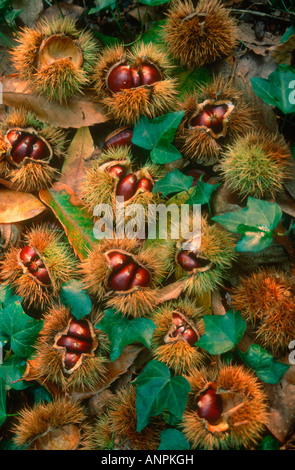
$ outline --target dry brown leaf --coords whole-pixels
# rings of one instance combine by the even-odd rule
[[[82,16],[84,11],[83,7],[82,7],[78,5],[71,4],[67,4],[63,2],[58,2],[58,4],[63,13],[64,16],[73,18],[75,20]],[[60,11],[57,5],[56,4],[44,10],[44,12],[40,15],[40,19],[44,19],[45,18],[49,20],[51,20],[56,17],[60,17]]]
[[[76,133],[68,149],[67,154],[62,170],[62,175],[58,183],[63,183],[69,186],[79,195],[79,187],[84,175],[84,169],[85,171],[84,163],[92,154],[94,150],[94,143],[90,131],[88,127],[81,127]]]
[[[157,303],[161,303],[170,300],[178,298],[181,293],[182,293],[184,285],[184,281],[180,280],[170,284],[158,290],[157,295]]]
[[[13,0],[12,3],[12,7],[15,9],[24,10],[20,13],[19,17],[24,23],[26,25],[29,27],[33,27],[35,23],[43,9],[43,1],[41,0]]]
[[[257,55],[267,56],[269,53],[268,48],[275,46],[280,44],[280,36],[271,34],[270,32],[266,31],[263,37],[263,41],[260,41],[256,38],[254,29],[253,29],[251,24],[242,22],[238,26],[238,38],[241,43],[251,50]]]
[[[3,87],[3,102],[6,106],[13,107],[25,106],[28,109],[34,112],[40,121],[50,123],[52,126],[64,128],[77,128],[89,126],[108,121],[107,117],[104,113],[99,103],[95,101],[95,97],[88,94],[72,97],[70,101],[66,105],[51,101],[48,101],[45,97],[36,95],[31,91],[26,83],[21,81],[16,74],[3,76],[0,81]]]
[[[46,207],[38,198],[31,194],[17,191],[12,191],[8,189],[0,188],[0,224],[4,223],[14,223],[30,219],[35,217],[40,214],[47,209]]]

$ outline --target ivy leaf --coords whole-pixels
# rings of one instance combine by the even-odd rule
[[[160,437],[161,437],[161,441],[158,450],[190,450],[190,445],[183,433],[176,429],[165,429],[165,430],[161,432]]]
[[[266,201],[249,197],[247,203],[247,207],[243,209],[218,216],[212,217],[212,220],[218,222],[230,231],[235,233],[239,233],[242,235],[237,244],[236,250],[242,252],[248,251],[255,252],[265,249],[272,242],[273,236],[273,231],[278,224],[282,216],[282,212],[279,206],[275,203],[270,203]]]
[[[195,204],[201,204],[199,205],[209,204],[212,195],[215,190],[219,187],[221,183],[213,184],[208,184],[204,182],[200,179],[197,184],[193,189],[187,202],[188,203],[192,205]]]
[[[279,441],[272,436],[270,435],[266,435],[268,436],[265,436],[259,445],[258,444],[257,450],[278,450],[280,449],[280,445]]]
[[[145,4],[143,5],[156,6],[161,5],[169,2],[171,0],[140,0],[140,3]]]
[[[278,108],[285,114],[294,113],[295,111],[295,104],[289,99],[291,91],[290,90],[290,83],[295,80],[295,69],[287,65],[280,64],[275,71],[270,74],[267,79],[259,77],[253,77],[250,79],[254,91],[265,103]]]
[[[169,194],[182,191],[188,191],[192,184],[193,180],[193,176],[187,176],[182,173],[177,169],[170,172],[163,178],[155,183],[153,190],[154,193],[158,192],[162,192],[163,198]]]
[[[182,156],[179,152],[171,143],[174,139],[176,131],[184,114],[183,110],[171,113],[168,113],[150,120],[146,117],[142,116],[139,121],[134,127],[133,132],[132,143],[137,146],[151,151],[151,158],[155,163],[164,164],[176,160]]]
[[[278,383],[281,378],[285,372],[289,369],[289,365],[274,360],[271,354],[270,354],[263,348],[256,344],[252,344],[248,349],[246,353],[242,353],[241,351],[237,351],[239,355],[248,367],[254,370],[259,378],[264,382],[274,384]]]
[[[94,3],[98,3],[98,6],[90,9],[88,12],[88,15],[96,14],[97,13],[104,9],[109,8],[114,9],[116,5],[116,1],[112,0],[100,0],[97,2]]]
[[[155,163],[160,164],[166,164],[181,158],[181,154],[173,144],[171,144],[167,138],[163,138],[158,142],[152,150],[150,156],[151,160]]]
[[[204,316],[205,328],[205,332],[196,344],[198,346],[206,350],[212,355],[224,353],[234,348],[239,343],[243,336],[246,328],[246,323],[241,316],[240,312],[231,310],[224,315],[210,315]]]
[[[1,364],[0,371],[0,378],[4,380],[5,384],[7,390],[11,389],[18,390],[22,390],[27,388],[30,385],[24,381],[20,380],[22,377],[25,370],[26,365],[26,361],[22,358],[15,355],[13,355],[10,357]]]
[[[137,432],[139,432],[147,426],[152,416],[157,416],[165,411],[169,411],[177,417],[181,419],[187,403],[188,394],[191,388],[189,382],[182,376],[177,376],[171,377],[169,368],[164,364],[155,360],[151,360],[146,366],[144,370],[140,373],[135,382],[136,388]]]
[[[125,346],[132,344],[135,342],[139,342],[143,344],[147,347],[150,347],[152,336],[155,328],[155,324],[152,320],[145,318],[141,318],[129,319],[123,316],[119,313],[115,313],[115,310],[111,309],[104,310],[104,317],[95,327],[105,332],[108,336],[111,342],[110,358],[112,362],[119,357]]]
[[[6,411],[6,390],[4,381],[0,376],[0,426],[3,424],[6,419],[7,416]]]
[[[27,357],[32,352],[34,343],[43,325],[42,321],[34,319],[25,314],[19,300],[7,305],[0,313],[0,330],[3,337],[10,340],[10,345],[13,352],[20,357]]]
[[[75,317],[78,320],[91,313],[92,307],[92,302],[90,298],[87,294],[86,290],[83,286],[82,282],[78,280],[71,280],[71,281],[62,285],[60,296],[61,301],[67,306],[71,309],[71,312]]]

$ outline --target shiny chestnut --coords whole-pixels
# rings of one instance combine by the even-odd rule
[[[121,64],[116,66],[112,69],[108,75],[107,80],[107,84],[108,88],[111,92],[116,93],[120,91],[128,89],[135,88],[146,85],[150,85],[162,80],[161,74],[157,67],[152,64],[142,64],[138,66],[131,67],[130,65],[125,65]]]
[[[200,396],[198,400],[197,406],[197,410],[199,417],[206,419],[208,423],[212,425],[216,424],[220,420],[223,409],[222,397],[218,394],[216,392],[212,387],[203,392]]]
[[[71,370],[77,364],[80,359],[82,354],[91,354],[94,348],[94,343],[88,322],[85,320],[80,320],[72,319],[70,322],[66,333],[60,336],[56,342],[55,347],[59,348],[64,348],[65,352],[64,357],[64,366],[67,371]]]
[[[114,250],[107,253],[106,254],[110,266],[112,270],[108,280],[109,287],[113,290],[118,291],[127,291],[132,289],[135,287],[148,287],[151,282],[151,276],[148,270],[141,266],[133,259],[131,255],[128,255],[119,251]]]
[[[122,146],[131,146],[132,142],[133,132],[133,128],[123,127],[118,129],[117,129],[107,136],[104,143],[104,147],[105,149],[109,149],[110,147],[114,147],[114,148]]]
[[[51,281],[50,276],[46,267],[37,250],[33,247],[28,245],[21,249],[19,254],[19,258],[21,263],[34,278],[43,285],[47,286],[51,285]]]
[[[223,121],[224,117],[228,110],[228,106],[225,104],[216,105],[208,104],[194,117],[192,118],[191,123],[192,127],[202,126],[212,130],[216,134],[220,134],[223,130],[223,125],[224,125]]]
[[[6,138],[9,143],[11,147],[9,154],[9,159],[12,163],[16,165],[20,165],[26,157],[35,160],[42,160],[48,161],[51,157],[51,149],[48,144],[44,139],[39,137],[35,134],[24,130],[15,129],[11,129],[6,133]]]

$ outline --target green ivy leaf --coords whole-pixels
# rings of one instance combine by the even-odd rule
[[[4,360],[0,367],[0,378],[4,380],[5,384],[7,390],[12,389],[17,390],[21,390],[25,389],[30,386],[27,382],[20,380],[22,377],[25,370],[26,362],[24,359],[19,357],[15,355],[11,355],[7,360]]]
[[[187,176],[182,173],[177,169],[170,172],[163,178],[155,183],[153,190],[154,193],[158,192],[162,192],[163,198],[169,194],[182,191],[188,191],[191,186],[193,181],[193,177]]]
[[[205,328],[205,332],[196,344],[198,346],[206,350],[212,355],[224,353],[234,348],[239,343],[243,336],[246,328],[246,324],[239,311],[235,312],[231,310],[224,315],[208,315],[204,316]]]
[[[295,104],[292,104],[289,99],[291,91],[289,87],[291,82],[295,80],[295,69],[287,65],[280,64],[275,71],[270,74],[267,79],[259,77],[253,77],[250,79],[254,92],[266,103],[271,106],[279,108],[284,114],[295,113]]]
[[[42,321],[31,318],[24,312],[20,302],[18,300],[7,305],[0,313],[0,329],[1,333],[6,340],[10,340],[10,345],[13,352],[20,357],[27,357],[32,352],[34,343],[43,325]]]
[[[7,416],[6,411],[6,390],[4,381],[0,376],[0,426],[3,424],[6,419]]]
[[[110,358],[112,362],[119,357],[125,346],[132,344],[135,342],[139,342],[143,344],[147,347],[150,347],[152,336],[155,328],[155,324],[152,320],[145,318],[141,318],[129,319],[123,316],[119,313],[115,313],[115,310],[111,309],[104,310],[104,317],[95,327],[105,332],[108,336],[111,342]]]
[[[191,388],[189,382],[182,376],[177,376],[171,377],[169,368],[164,364],[155,360],[151,360],[146,366],[144,370],[140,373],[135,382],[136,388],[137,432],[139,432],[147,426],[152,416],[157,416],[165,411],[169,411],[178,418],[182,417],[187,402],[188,394]]]
[[[241,351],[237,351],[239,355],[248,367],[254,370],[259,378],[264,382],[274,384],[278,383],[281,378],[285,372],[289,369],[289,365],[274,360],[271,354],[270,354],[263,348],[256,344],[252,344],[248,349],[246,353],[242,353]]]
[[[152,6],[156,6],[164,4],[169,2],[171,0],[140,0],[140,4],[141,3],[145,5]]]
[[[268,436],[265,436],[259,445],[258,444],[257,450],[278,450],[280,449],[280,445],[279,441],[272,436],[270,435],[266,435]]]
[[[247,208],[217,216],[211,218],[212,220],[218,222],[230,231],[235,233],[239,233],[242,235],[237,244],[236,250],[242,252],[248,251],[255,252],[265,249],[272,242],[273,236],[273,231],[278,224],[282,216],[282,212],[279,206],[275,203],[270,203],[266,201],[249,197],[247,203]]]
[[[215,190],[219,187],[221,183],[213,184],[208,184],[204,182],[200,179],[197,183],[197,184],[193,189],[187,202],[188,203],[192,205],[195,204],[201,204],[199,205],[209,204],[212,195]]]
[[[116,5],[116,1],[112,0],[98,0],[98,1],[94,3],[98,3],[98,6],[90,9],[88,12],[88,15],[90,15],[98,13],[102,10],[108,8],[114,9]]]
[[[165,429],[165,430],[161,432],[160,437],[161,437],[161,441],[158,450],[190,450],[190,445],[183,433],[176,429]]]
[[[171,143],[174,139],[176,131],[184,114],[183,110],[171,113],[168,113],[150,120],[146,117],[142,116],[139,121],[134,127],[132,140],[133,144],[138,146],[147,150],[151,150],[151,160],[159,164],[164,164],[176,160],[182,156],[179,152]]]
[[[92,307],[92,302],[85,289],[81,281],[77,280],[71,280],[71,281],[62,285],[60,296],[61,301],[67,306],[71,309],[71,312],[75,317],[78,320],[91,313]]]

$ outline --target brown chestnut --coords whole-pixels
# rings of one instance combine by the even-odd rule
[[[178,255],[177,260],[180,265],[184,270],[189,272],[195,269],[200,266],[199,265],[198,260],[194,257],[192,255],[189,251],[184,251],[183,249]]]
[[[225,104],[217,105],[213,105],[209,104],[204,107],[202,111],[194,117],[191,121],[191,127],[202,126],[206,127],[211,130],[216,134],[222,132],[223,128],[223,119],[229,107]]]
[[[42,259],[34,247],[28,245],[21,249],[19,254],[19,258],[22,264],[27,268],[28,272],[32,275],[41,283],[47,286],[51,284],[51,279]]]
[[[70,336],[63,335],[57,342],[57,346],[61,346],[66,348],[67,352],[72,352],[81,354],[83,353],[87,353],[91,351],[91,343],[88,341],[86,341]]]
[[[144,287],[148,287],[150,285],[151,279],[150,273],[144,268],[139,266],[136,270],[129,286],[129,290],[130,289],[136,286]]]
[[[116,193],[117,196],[121,196],[125,199],[123,200],[126,201],[131,198],[134,194],[136,190],[137,180],[136,175],[132,174],[129,174],[119,181],[117,188]]]
[[[126,172],[126,168],[120,165],[115,165],[111,167],[108,170],[109,175],[113,178],[116,178],[120,179],[125,177]]]
[[[199,416],[207,420],[209,424],[214,425],[220,420],[223,408],[222,398],[212,387],[203,392],[200,396],[198,400],[197,407],[197,411]]]
[[[182,334],[183,339],[185,339],[190,346],[194,346],[198,339],[198,337],[194,330],[190,327],[186,329],[185,330]]]
[[[67,335],[70,336],[90,342],[92,342],[92,338],[89,326],[87,321],[83,320],[75,321],[77,320],[72,320],[70,323]]]
[[[140,189],[145,192],[151,192],[153,188],[153,185],[150,179],[143,177],[139,179],[137,185],[136,190]]]
[[[121,270],[111,275],[109,279],[109,284],[112,289],[116,291],[125,291],[129,290],[129,287],[132,279],[135,273],[137,266],[135,263],[131,262],[127,264],[121,269]]]
[[[131,261],[131,258],[127,255],[121,252],[117,251],[112,251],[107,253],[107,256],[110,262],[111,267],[113,271],[117,271],[117,270],[122,268],[126,263]]]
[[[104,143],[104,148],[107,149],[111,147],[128,146],[132,145],[133,130],[127,127],[123,127],[116,130],[107,136]]]
[[[138,67],[132,67],[128,65],[122,65],[122,64],[113,68],[110,72],[107,78],[107,85],[110,91],[114,93],[127,89],[136,88],[145,85],[151,85],[156,82],[161,80],[161,74],[155,66],[151,64],[142,64]]]

